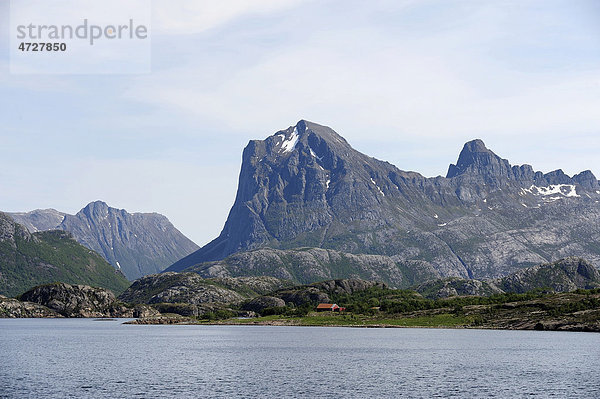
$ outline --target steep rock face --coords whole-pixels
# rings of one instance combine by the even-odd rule
[[[96,253],[86,248],[75,241],[69,233],[62,231],[52,231],[31,233],[24,227],[16,223],[8,216],[0,212],[0,293],[10,296],[15,296],[37,285],[51,282],[60,281],[77,284],[89,284],[110,289],[116,292],[122,292],[129,284],[123,275],[117,271]]]
[[[402,171],[390,164],[359,153],[330,128],[301,120],[298,124],[260,141],[251,141],[244,150],[237,195],[222,233],[209,244],[172,265],[168,271],[179,271],[194,266],[199,270],[207,270],[201,263],[219,261],[235,253],[267,247],[278,249],[313,247],[332,249],[345,253],[393,256],[401,261],[432,265],[440,275],[467,278],[492,278],[508,274],[521,268],[570,256],[582,256],[596,263],[600,263],[600,187],[595,176],[588,170],[571,178],[560,170],[548,173],[536,172],[530,165],[514,166],[488,149],[480,139],[465,144],[456,165],[450,165],[447,177],[426,178],[417,173]]]
[[[195,273],[168,273],[146,276],[134,282],[118,299],[130,303],[146,303],[150,304],[165,303],[183,303],[195,305],[217,303],[238,303],[248,298],[253,297],[279,289],[290,285],[290,283],[271,277],[250,277],[239,279],[232,278],[216,279],[204,279]]]
[[[414,225],[409,203],[415,199],[425,198],[424,194],[407,183],[425,181],[420,174],[400,171],[389,164],[369,157],[356,151],[340,136],[329,128],[301,120],[295,127],[279,132],[263,141],[251,141],[244,151],[237,196],[221,235],[202,249],[174,264],[169,270],[176,271],[202,262],[221,259],[233,253],[268,246],[284,249],[304,246],[330,248],[352,253],[370,253],[393,255],[401,251],[398,241],[408,240],[435,241],[434,237],[426,234],[418,237],[397,230],[396,225]],[[440,248],[436,253],[455,267],[461,267],[448,248]],[[395,240],[386,240],[391,233],[397,233]],[[400,205],[409,210],[408,214],[398,210]]]
[[[100,200],[89,204],[75,215],[64,214],[53,210],[38,210],[26,213],[10,214],[14,219],[24,224],[32,231],[58,229],[70,232],[78,242],[97,252],[116,268],[122,271],[126,277],[132,280],[145,275],[159,272],[172,263],[198,249],[198,246],[188,239],[173,226],[166,217],[156,213],[129,213],[125,210],[113,208]]]
[[[482,140],[477,139],[470,142],[466,143],[460,154],[456,165],[451,164],[446,177],[451,178],[464,174],[472,174],[482,176],[489,182],[496,180],[509,179],[515,179],[515,175],[508,160],[501,158],[488,149],[486,147]],[[523,169],[517,169],[519,173],[519,177],[533,178],[533,171],[528,166]]]

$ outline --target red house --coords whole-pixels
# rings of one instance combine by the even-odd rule
[[[319,303],[316,309],[318,311],[340,311],[340,307],[336,304]]]

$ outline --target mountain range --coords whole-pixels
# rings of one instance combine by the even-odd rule
[[[75,215],[68,214],[51,209],[39,210],[23,213],[8,213],[16,222],[26,227],[31,232],[54,230],[63,230],[69,232],[81,244],[95,251],[131,280],[162,271],[165,267],[200,248],[177,230],[166,217],[157,213],[129,213],[122,209],[113,208],[101,201],[96,201],[87,205]]]
[[[389,163],[372,158],[353,149],[344,138],[328,127],[303,120],[263,140],[253,140],[244,148],[236,198],[220,235],[208,244],[171,265],[166,271],[194,270],[207,276],[273,275],[303,283],[323,278],[373,277],[396,286],[407,286],[430,278],[451,277],[486,279],[501,277],[526,267],[553,261],[570,256],[584,257],[597,266],[600,262],[600,184],[590,170],[570,177],[561,170],[545,173],[535,171],[531,165],[516,166],[492,152],[480,139],[465,143],[456,163],[449,166],[446,176],[429,178],[415,172],[402,171]],[[300,251],[310,253],[315,262],[288,262]],[[369,260],[389,265],[387,269],[355,259],[364,255],[378,256]]]

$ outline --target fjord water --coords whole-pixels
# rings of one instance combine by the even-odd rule
[[[248,326],[150,326],[122,325],[123,320],[99,321],[87,319],[0,319],[0,397],[75,398],[175,397],[180,398],[211,397],[305,397],[309,398],[368,397],[559,397],[600,398],[600,334],[587,333],[469,330],[416,329],[382,329]]]

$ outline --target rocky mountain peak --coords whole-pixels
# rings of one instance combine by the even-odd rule
[[[594,174],[590,170],[586,170],[576,175],[572,178],[574,182],[578,183],[580,185],[584,188],[590,190],[596,190],[600,189],[600,185],[598,180]]]
[[[482,139],[475,139],[465,143],[465,144],[463,148],[463,153],[489,153],[491,152],[486,146]],[[459,165],[460,163],[460,158],[459,160]],[[460,154],[463,155],[465,154]]]
[[[107,215],[111,209],[115,209],[109,207],[108,204],[100,200],[95,201],[91,202],[82,209],[81,209],[79,213],[87,216],[88,217],[92,217],[100,215]]]
[[[300,120],[297,124],[277,132],[265,140],[254,140],[250,142],[247,148],[254,156],[261,155],[261,159],[265,159],[280,164],[290,158],[301,158],[305,160],[313,159],[323,164],[325,158],[346,157],[354,151],[344,138],[328,127],[304,120]]]
[[[267,248],[278,250],[306,247],[330,249],[346,254],[365,254],[395,256],[408,261],[423,262],[443,275],[496,277],[499,273],[551,260],[552,256],[540,229],[541,221],[562,231],[565,223],[578,224],[571,229],[585,235],[596,219],[600,189],[591,190],[597,182],[591,172],[585,172],[572,179],[560,170],[545,174],[528,165],[514,166],[488,149],[482,140],[473,140],[465,144],[455,165],[451,165],[447,177],[427,178],[417,173],[403,171],[392,165],[356,151],[340,136],[328,127],[303,120],[262,140],[252,140],[244,150],[237,195],[221,234],[204,247],[173,264],[167,271],[179,271],[208,262],[220,261],[234,254]],[[582,255],[596,261],[597,249],[572,252],[581,245],[569,246],[571,236],[565,235],[564,241],[556,241],[556,250],[561,256]],[[289,254],[278,253],[279,259],[257,259],[258,269],[290,261]],[[524,230],[534,238],[515,237],[514,232],[534,226],[535,230]]]
[[[477,174],[487,176],[509,177],[511,174],[511,167],[508,161],[499,157],[493,152],[486,147],[483,141],[479,139],[475,139],[466,143],[463,148],[460,154],[456,165],[451,164],[447,174],[447,178],[452,178],[466,173]]]

